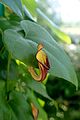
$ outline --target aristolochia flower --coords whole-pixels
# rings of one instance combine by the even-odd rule
[[[50,67],[49,63],[48,58],[45,52],[42,50],[43,46],[44,45],[40,44],[38,46],[38,50],[36,55],[36,59],[37,59],[40,72],[39,76],[38,74],[37,74],[32,66],[29,67],[28,70],[31,74],[34,79],[38,81],[43,81],[46,77],[48,71]]]
[[[33,103],[31,103],[32,112],[34,119],[35,120],[37,120],[39,112],[39,111]]]

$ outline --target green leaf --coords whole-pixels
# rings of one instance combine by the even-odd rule
[[[50,101],[51,99],[48,95],[47,90],[46,92],[46,87],[44,86],[45,85],[32,79],[29,73],[27,72],[25,77],[26,79],[26,81],[24,79],[24,83],[25,81],[27,86],[39,94],[49,99]]]
[[[27,68],[22,65],[20,65],[18,66],[19,70],[19,74],[22,74],[24,76],[20,78],[22,79],[20,80],[22,80],[26,83],[27,87],[31,88],[33,90],[39,94],[49,99],[50,101],[51,99],[48,95],[46,90],[46,86],[45,88],[44,84],[41,83],[34,80],[33,79],[29,73],[26,69]]]
[[[56,76],[67,80],[75,85],[76,85],[76,89],[78,87],[78,83],[76,75],[70,60],[66,53],[64,51],[56,42],[48,32],[43,28],[39,25],[35,23],[28,21],[25,20],[21,21],[21,26],[25,33],[25,35],[24,37],[20,34],[17,32],[13,30],[6,30],[4,33],[4,42],[7,48],[12,55],[14,59],[15,58],[16,58],[22,61],[27,64],[32,61],[31,65],[32,63],[34,66],[34,61],[33,63],[37,50],[37,45],[40,43],[42,43],[44,47],[44,49],[43,49],[46,53],[48,57],[50,65],[50,71],[49,69],[50,74],[53,74],[51,75]]]
[[[1,3],[5,4],[11,8],[22,20],[23,18],[23,11],[22,7],[21,0],[1,0]]]
[[[10,94],[10,97],[11,101],[10,99],[9,103],[16,116],[18,120],[26,120],[28,117],[29,120],[33,120],[33,118],[31,114],[31,109],[23,94],[19,92],[15,91],[14,91]]]
[[[37,9],[37,13],[44,19],[46,24],[52,29],[53,33],[57,38],[58,36],[58,39],[62,41],[68,43],[66,44],[71,44],[71,40],[69,36],[60,30],[60,28],[52,21],[39,9]]]
[[[0,18],[0,28],[3,30],[11,28],[11,25],[8,20],[4,18]]]
[[[30,20],[34,20],[34,19],[24,4],[23,9],[25,14]]]
[[[19,79],[18,75],[18,71],[17,64],[13,61],[11,59],[10,64],[9,71],[7,85],[7,92],[9,92],[13,90],[14,90],[14,89],[16,86],[17,80]]]
[[[26,7],[33,16],[36,14],[36,10],[37,4],[35,1],[36,0],[22,0],[22,2]]]
[[[7,102],[6,95],[7,97],[5,90],[6,90],[5,87],[5,81],[1,80],[0,81],[0,120],[27,120],[25,119],[29,118],[29,120],[33,120],[31,113],[31,109],[24,96],[20,93],[16,91],[11,92],[9,98],[10,98]]]
[[[21,29],[19,23],[19,22],[12,20],[8,20],[5,18],[0,18],[0,29],[3,31],[7,29],[14,29],[18,31]]]
[[[34,80],[31,80],[30,78],[26,80],[26,82],[27,86],[36,92],[49,99],[50,101],[51,99],[48,95],[46,89],[46,88],[43,84],[38,82]]]
[[[29,99],[35,106],[39,111],[38,120],[48,120],[48,117],[46,113],[43,108],[42,108],[38,102],[38,100],[35,95],[31,90],[27,90],[27,93],[26,93]]]
[[[1,102],[0,105],[0,120],[18,120],[11,108],[7,103],[8,102]],[[4,101],[4,100],[3,99],[3,101]]]
[[[5,81],[1,80],[0,81],[0,120],[17,120],[16,116],[15,115],[8,103],[6,99],[6,92],[5,85]]]

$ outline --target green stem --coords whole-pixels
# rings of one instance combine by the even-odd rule
[[[2,54],[2,52],[3,52],[5,48],[4,45],[3,45],[0,51],[0,54]],[[1,29],[0,28],[0,33],[2,36],[2,40],[3,38],[3,33]]]
[[[4,49],[4,45],[0,51],[0,53],[1,55]]]
[[[7,74],[6,87],[6,92],[8,92],[8,85],[9,75],[10,65],[11,59],[11,55],[9,53],[8,57],[8,61],[7,68]]]
[[[0,54],[3,52],[4,48],[4,45],[0,51]]]

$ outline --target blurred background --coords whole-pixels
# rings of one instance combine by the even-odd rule
[[[71,40],[71,43],[69,44],[66,43],[69,43],[66,38],[66,41],[64,37],[64,39],[62,42],[61,40],[56,38],[56,37],[55,35],[55,40],[59,40],[57,41],[63,46],[70,56],[72,60],[74,65],[77,70],[80,69],[80,13],[79,15],[80,9],[80,0],[36,0],[38,4],[38,9],[39,7],[41,11],[54,23],[59,27],[61,31],[65,32],[66,34],[70,36]],[[37,19],[37,20],[40,24],[44,25],[53,37],[54,32],[48,24],[46,26],[46,20],[45,20],[41,18],[40,19],[40,14]],[[66,44],[64,44],[65,41]],[[58,36],[58,33],[57,34]]]
[[[37,10],[37,19],[38,23],[45,27],[52,36],[55,36],[55,40],[64,48],[66,52],[69,56],[73,64],[78,77],[79,87],[78,91],[76,91],[74,86],[66,81],[62,80],[58,78],[54,78],[50,76],[49,75],[49,79],[46,84],[47,89],[48,93],[54,100],[53,104],[46,100],[44,100],[45,102],[44,108],[48,114],[49,120],[80,120],[80,0],[36,0],[38,9]],[[64,39],[63,40],[60,36],[56,36],[59,35],[59,31],[55,31],[57,30],[53,28],[55,27],[58,28],[60,30],[70,37],[70,40],[66,39],[65,40],[64,34],[61,34],[61,37],[62,35]],[[52,24],[50,25],[49,23],[48,25],[48,21]]]

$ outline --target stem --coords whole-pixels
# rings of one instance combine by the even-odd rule
[[[4,50],[5,49],[4,44],[3,45],[0,51],[0,53],[1,55]],[[3,33],[1,29],[0,28],[0,33],[2,36],[2,40],[3,38]]]
[[[0,53],[1,55],[4,49],[4,45],[0,51]]]
[[[9,53],[8,57],[8,61],[7,68],[7,74],[6,87],[6,92],[8,92],[8,85],[9,75],[10,65],[11,59],[11,55]]]

